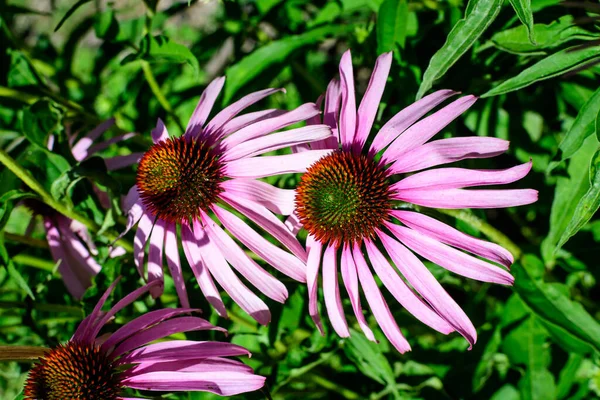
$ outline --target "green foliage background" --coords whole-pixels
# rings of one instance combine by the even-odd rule
[[[400,356],[378,331],[379,345],[368,342],[359,331],[342,341],[330,330],[321,338],[308,316],[305,287],[282,277],[291,294],[285,307],[269,301],[274,321],[267,327],[259,327],[230,301],[231,320],[219,320],[202,297],[189,268],[184,270],[193,305],[203,308],[205,317],[229,330],[232,342],[248,347],[254,354],[247,362],[268,379],[268,390],[239,397],[245,398],[306,399],[480,399],[508,400],[587,399],[600,396],[600,317],[599,264],[600,220],[593,217],[600,204],[600,91],[599,2],[543,0],[344,0],[172,1],[0,0],[0,147],[69,210],[93,222],[103,270],[81,303],[68,296],[48,251],[40,220],[31,236],[24,231],[33,216],[18,201],[33,195],[14,174],[2,167],[0,175],[0,344],[50,346],[65,341],[115,276],[125,277],[113,297],[118,298],[140,284],[130,253],[118,259],[106,258],[111,235],[124,227],[117,200],[135,181],[134,167],[109,174],[92,161],[78,167],[65,147],[65,131],[84,133],[112,116],[117,124],[105,137],[132,131],[142,134],[133,140],[108,148],[106,156],[145,150],[151,142],[149,133],[160,116],[173,136],[181,133],[204,87],[217,75],[227,76],[222,107],[249,92],[267,87],[285,87],[288,93],[271,96],[261,106],[289,109],[318,98],[336,72],[342,51],[352,48],[358,92],[363,93],[377,55],[392,50],[395,57],[375,128],[431,89],[448,88],[483,97],[443,134],[450,136],[495,136],[512,141],[508,154],[489,160],[465,161],[463,165],[479,168],[503,168],[533,159],[533,172],[512,187],[531,187],[540,191],[540,200],[529,207],[440,213],[437,217],[468,233],[501,243],[516,255],[514,288],[505,288],[459,278],[432,264],[427,265],[470,316],[478,330],[479,340],[471,352],[459,334],[443,336],[422,325],[398,305],[391,308],[414,350]],[[0,363],[0,399],[18,398],[29,363]],[[146,298],[120,313],[114,324],[121,324],[152,308],[177,306],[175,290],[168,276],[165,294],[155,302]],[[90,179],[113,193],[113,208],[105,212],[91,190]],[[213,399],[215,395],[186,393],[153,396],[166,399]],[[48,152],[44,147],[49,133],[57,137],[58,151]],[[289,175],[274,182],[283,187],[293,188],[298,177]],[[228,340],[222,335],[189,333],[187,338]]]

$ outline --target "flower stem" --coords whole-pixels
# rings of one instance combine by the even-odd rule
[[[519,259],[523,253],[521,249],[503,233],[485,221],[477,217],[473,214],[465,210],[445,209],[439,209],[437,210],[443,214],[451,216],[468,224],[476,229],[492,240],[512,253],[515,259]]]
[[[185,129],[180,120],[177,116],[173,111],[170,104],[165,96],[162,92],[160,86],[156,80],[149,63],[146,61],[142,61],[141,64],[144,75],[153,93],[156,97],[158,101],[164,109],[174,120],[183,133]]]
[[[20,179],[32,190],[38,194],[43,202],[61,214],[67,217],[80,222],[89,229],[97,232],[101,227],[92,220],[87,218],[68,208],[63,204],[54,199],[51,195],[35,178],[4,150],[0,149],[0,163],[4,165]],[[132,253],[133,249],[132,244],[123,239],[119,239],[116,243],[127,251]],[[110,240],[115,240],[118,236],[116,233],[107,231],[103,234]]]
[[[35,346],[18,346],[13,345],[9,346],[0,346],[0,362],[17,361],[34,361],[43,356],[45,352],[49,350],[48,348]]]
[[[33,247],[45,248],[49,247],[47,242],[43,240],[34,238],[27,236],[15,234],[8,232],[4,232],[4,238],[16,242],[26,244]]]
[[[13,262],[23,265],[39,269],[48,272],[53,273],[55,269],[56,264],[50,261],[33,256],[21,253],[16,255],[12,257]]]

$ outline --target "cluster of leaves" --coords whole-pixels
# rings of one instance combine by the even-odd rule
[[[392,310],[414,350],[400,356],[379,333],[380,344],[369,343],[359,331],[343,341],[330,331],[320,337],[307,314],[305,287],[285,280],[291,296],[284,307],[270,302],[274,321],[267,327],[259,327],[231,303],[231,320],[218,319],[204,301],[189,270],[185,276],[195,306],[202,307],[208,319],[230,330],[232,342],[246,346],[255,354],[249,362],[258,373],[268,377],[269,395],[275,399],[373,399],[400,398],[585,399],[600,395],[600,307],[597,284],[600,272],[594,253],[600,249],[600,220],[593,218],[600,205],[600,90],[597,83],[600,72],[600,7],[597,3],[550,0],[347,0],[135,1],[103,2],[86,0],[42,2],[19,0],[0,0],[0,148],[28,172],[26,178],[0,169],[0,344],[51,346],[66,340],[100,294],[118,274],[124,277],[114,297],[118,298],[140,284],[130,253],[116,260],[106,257],[115,232],[124,227],[118,200],[135,181],[135,168],[109,174],[99,158],[77,163],[69,151],[69,141],[111,117],[117,121],[106,137],[133,131],[142,134],[105,150],[106,157],[146,150],[156,117],[163,117],[172,135],[180,134],[204,87],[213,77],[224,74],[227,80],[221,105],[227,105],[246,92],[267,87],[284,87],[288,93],[274,96],[262,105],[286,109],[317,99],[336,72],[340,55],[347,47],[352,49],[359,92],[364,92],[376,56],[393,50],[394,61],[376,128],[405,106],[434,88],[449,88],[481,96],[478,103],[444,133],[453,136],[494,136],[511,140],[510,154],[490,160],[462,163],[475,168],[502,168],[533,159],[534,171],[516,186],[538,188],[541,200],[530,206],[505,210],[446,213],[437,216],[467,233],[501,242],[516,255],[514,289],[458,279],[435,265],[427,264],[472,319],[480,335],[472,352],[458,335],[442,336],[423,326],[398,306]],[[62,204],[66,212],[77,214],[91,229],[103,269],[81,303],[67,295],[48,250],[40,220],[21,202],[29,198]],[[0,398],[18,398],[29,365],[22,363],[0,363]],[[145,299],[118,316],[117,325],[155,307],[178,305],[173,285],[167,276],[165,295],[156,301]],[[164,394],[165,399],[208,399],[214,396],[203,394]],[[48,198],[41,198],[22,182],[24,178],[37,183]],[[91,184],[108,192],[112,203],[102,205]],[[298,177],[288,176],[276,181],[282,187],[293,187]],[[50,135],[55,143],[52,152],[46,147]],[[264,392],[246,398],[265,398]],[[189,338],[208,339],[192,333]]]

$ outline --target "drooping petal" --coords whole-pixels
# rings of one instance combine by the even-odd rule
[[[476,342],[477,334],[474,326],[464,312],[452,298],[448,294],[422,262],[410,251],[400,243],[378,230],[377,234],[389,255],[398,269],[416,291],[427,301],[429,305],[472,345]]]
[[[387,164],[399,158],[401,154],[405,154],[417,148],[425,143],[439,132],[460,115],[474,104],[477,99],[475,96],[469,95],[460,98],[433,114],[417,122],[400,135],[396,139],[386,150],[383,154],[382,158],[382,162]]]
[[[321,254],[322,246],[320,242],[316,240],[309,234],[307,238],[308,261],[307,262],[307,277],[306,277],[309,305],[309,314],[321,334],[324,335],[323,325],[322,324],[318,309],[318,276],[321,259]]]
[[[368,303],[374,316],[385,335],[395,348],[401,353],[403,353],[411,350],[411,347],[400,330],[390,311],[388,306],[379,289],[365,260],[359,245],[355,244],[353,248],[353,256],[357,270],[360,283]]]
[[[529,189],[508,189],[486,190],[445,189],[441,190],[412,189],[410,190],[403,190],[398,192],[392,196],[394,199],[406,201],[415,204],[427,207],[436,208],[459,209],[466,208],[498,208],[511,207],[530,204],[536,202],[538,198],[538,194],[537,190]]]
[[[124,200],[122,205],[123,209],[127,214],[127,219],[126,228],[119,235],[111,244],[112,245],[117,241],[124,237],[127,232],[139,221],[144,211],[142,203],[139,197],[139,193],[135,184],[130,189]]]
[[[297,257],[302,261],[307,261],[307,253],[296,238],[277,217],[264,207],[256,203],[240,198],[234,198],[225,192],[220,195],[222,199],[239,212],[257,224],[285,246]]]
[[[153,224],[153,218],[147,210],[144,210],[138,224],[138,228],[134,240],[134,262],[137,268],[138,272],[143,279],[146,279],[144,272],[144,266],[145,250],[146,244],[150,236]]]
[[[203,133],[202,129],[222,88],[225,82],[225,77],[218,77],[213,80],[206,88],[202,94],[198,103],[188,123],[186,130],[185,135],[191,137],[197,137]]]
[[[120,375],[124,378],[137,375],[144,373],[164,371],[191,372],[220,372],[224,373],[233,372],[238,372],[253,373],[253,369],[240,361],[219,357],[212,357],[208,358],[192,359],[178,361],[156,362],[145,362],[137,364]]]
[[[448,270],[463,276],[480,281],[496,283],[507,285],[512,285],[514,281],[513,276],[504,269],[469,255],[439,242],[438,241],[409,228],[390,223],[385,223],[386,227],[403,243],[412,250],[426,259],[439,265]]]
[[[122,381],[123,385],[131,388],[143,390],[168,391],[204,391],[214,393],[221,396],[231,396],[246,392],[258,390],[264,386],[265,378],[261,376],[248,373],[234,372],[196,372],[198,373],[169,371],[170,372],[153,372],[142,374],[127,378]]]
[[[214,141],[220,139],[240,130],[245,127],[268,119],[284,115],[287,111],[276,109],[266,109],[268,110],[263,110],[245,114],[234,118],[222,126],[219,130],[212,134],[210,139]]]
[[[124,141],[136,136],[136,133],[131,132],[113,137],[107,140],[100,143],[94,145],[89,148],[87,156],[90,156],[94,154],[104,150],[110,146],[110,145]]]
[[[120,281],[121,277],[117,277],[109,287],[103,294],[90,314],[80,323],[75,332],[71,340],[75,340],[87,343],[93,343],[95,339],[95,335],[91,335],[92,330],[98,319],[100,315],[101,310],[109,296],[112,292],[119,281]]]
[[[163,252],[166,222],[162,219],[158,219],[152,231],[149,242],[148,261],[147,267],[148,281],[160,280],[161,284],[153,287],[150,291],[153,298],[156,298],[163,294],[164,286],[164,281],[162,264],[163,256]]]
[[[323,292],[328,315],[333,328],[340,337],[349,337],[350,335],[345,317],[340,295],[338,282],[337,257],[337,252],[335,247],[330,244],[326,249],[324,253],[322,266],[323,270],[322,274],[323,278]]]
[[[89,148],[93,145],[94,141],[100,137],[103,133],[113,126],[115,122],[114,118],[110,118],[102,123],[96,127],[74,145],[73,146],[71,151],[74,157],[77,161],[81,161],[87,157],[89,153]]]
[[[237,197],[241,197],[261,204],[271,211],[281,215],[289,215],[294,212],[295,204],[295,191],[290,189],[281,189],[262,181],[251,179],[231,179],[221,183],[221,187],[228,192]]]
[[[179,361],[212,357],[241,356],[251,355],[249,351],[243,347],[229,343],[222,342],[179,340],[174,341],[166,341],[148,345],[132,351],[117,360],[119,364],[128,364],[146,362],[156,362]]]
[[[229,161],[242,159],[254,156],[276,150],[325,139],[331,137],[331,129],[326,125],[309,125],[307,126],[276,133],[246,141],[226,151],[223,156],[223,161],[227,162]]]
[[[458,168],[441,168],[424,171],[411,175],[392,185],[389,190],[396,191],[414,189],[456,189],[460,188],[484,185],[496,185],[512,183],[526,176],[530,170],[532,165],[531,161],[528,163],[522,164],[514,167],[502,170],[477,170]]]
[[[237,245],[233,239],[229,236],[216,224],[210,218],[206,213],[202,212],[202,218],[207,232],[211,240],[221,252],[229,263],[245,278],[264,294],[270,298],[283,304],[288,296],[288,292],[285,286],[246,255],[242,249]]]
[[[271,89],[266,89],[252,93],[243,97],[239,100],[221,110],[207,125],[205,130],[207,137],[219,131],[229,122],[242,111],[252,105],[270,95],[279,92],[285,92],[285,89],[277,89],[269,88]]]
[[[348,245],[344,245],[341,257],[341,270],[343,281],[350,298],[354,313],[357,319],[358,323],[366,337],[370,340],[376,342],[376,340],[372,331],[368,325],[362,311],[356,267],[354,262],[350,248]]]
[[[263,237],[238,217],[228,211],[217,206],[213,206],[212,209],[226,229],[249,249],[275,268],[281,272],[300,282],[306,282],[306,268],[303,263],[298,258],[274,245]]]
[[[215,309],[220,317],[227,318],[227,311],[221,297],[207,268],[200,252],[195,235],[190,228],[188,224],[182,224],[181,229],[182,242],[185,255],[203,294],[207,300]]]
[[[330,154],[332,150],[311,150],[293,154],[274,156],[262,156],[242,159],[229,162],[224,169],[225,175],[234,178],[262,178],[270,176],[292,173],[304,173],[313,164],[326,155]]]
[[[195,221],[194,225],[194,229],[200,250],[206,266],[209,270],[211,274],[235,302],[247,313],[258,322],[263,325],[267,325],[270,321],[271,315],[267,305],[241,282],[239,278],[234,273],[219,249],[214,243],[213,239],[203,230],[199,228],[201,222]],[[208,221],[202,221],[207,225]]]
[[[357,115],[355,95],[353,71],[351,53],[348,49],[343,55],[340,62],[339,69],[341,81],[341,107],[339,129],[340,142],[344,150],[349,150],[353,142],[356,130],[356,123]]]
[[[417,231],[441,242],[461,249],[508,267],[514,262],[514,258],[510,252],[497,244],[476,238],[461,232],[435,219],[420,213],[401,210],[395,210],[390,213],[396,218],[409,227]]]
[[[365,243],[371,264],[384,285],[403,307],[423,323],[440,332],[446,334],[453,332],[454,328],[434,311],[418,297],[415,294],[406,284],[378,249],[372,241],[368,240]]]
[[[260,122],[245,127],[232,134],[220,143],[221,150],[225,151],[249,140],[263,136],[283,128],[305,120],[316,115],[320,112],[314,103],[306,103],[282,115],[260,121]]]
[[[292,233],[292,234],[296,235],[302,227],[302,224],[299,219],[296,213],[292,212],[289,217],[285,220],[285,225]]]
[[[143,152],[135,152],[137,153],[132,153],[128,155],[109,157],[104,159],[108,171],[113,171],[133,165],[138,164],[144,154]]]
[[[450,163],[471,158],[487,158],[496,156],[505,152],[508,148],[509,142],[501,139],[490,137],[459,137],[455,138],[443,139],[427,143],[409,152],[404,154],[392,164],[388,171],[391,174],[411,172],[417,171],[434,166]]]
[[[151,131],[151,133],[152,139],[155,144],[163,141],[168,139],[169,135],[166,127],[163,121],[159,118],[158,118],[156,127]]]
[[[354,151],[358,153],[362,151],[373,125],[384,90],[391,66],[392,58],[392,52],[381,54],[377,59],[368,86],[358,109],[357,120],[357,129],[353,147]]]
[[[402,110],[389,120],[378,132],[374,139],[370,149],[370,154],[376,154],[384,148],[401,134],[409,127],[438,105],[450,97],[458,93],[450,90],[440,90],[421,99]]]
[[[165,230],[165,253],[168,266],[182,307],[187,308],[190,306],[188,297],[182,272],[181,264],[177,239],[176,225],[173,223],[169,223]]]

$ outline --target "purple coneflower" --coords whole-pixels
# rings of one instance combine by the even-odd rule
[[[457,168],[424,169],[470,158],[485,158],[499,155],[508,149],[508,141],[490,137],[461,137],[428,141],[475,102],[475,96],[464,96],[427,117],[419,120],[438,105],[457,93],[447,90],[440,90],[420,100],[398,113],[379,130],[370,145],[366,145],[391,66],[392,54],[388,53],[378,58],[366,92],[357,111],[355,100],[351,55],[349,50],[343,55],[340,65],[341,83],[335,80],[330,83],[325,98],[324,122],[331,126],[336,137],[296,149],[335,149],[313,164],[303,176],[297,189],[295,214],[288,222],[293,232],[302,226],[307,230],[309,312],[318,327],[322,329],[317,307],[317,277],[321,268],[325,305],[331,324],[339,336],[347,338],[350,334],[343,310],[338,283],[338,265],[359,325],[370,340],[375,340],[362,312],[359,290],[360,286],[375,318],[385,335],[400,352],[410,351],[410,346],[398,327],[373,277],[373,271],[397,301],[422,322],[445,335],[456,330],[472,345],[476,340],[476,331],[470,320],[414,253],[452,272],[475,280],[511,285],[514,279],[507,270],[513,261],[512,255],[500,246],[472,237],[419,212],[395,209],[395,202],[400,201],[431,208],[497,208],[529,204],[537,201],[537,191],[529,189],[505,190],[464,190],[472,186],[507,184],[522,178],[530,171],[531,162],[504,170],[473,170]],[[395,265],[389,264],[387,255]]]
[[[290,215],[294,207],[294,191],[280,189],[256,179],[281,174],[306,171],[308,166],[323,156],[328,151],[309,151],[304,153],[275,156],[258,156],[271,151],[331,137],[331,129],[326,125],[315,125],[274,133],[282,128],[305,120],[320,113],[315,104],[305,104],[292,111],[266,110],[236,116],[244,109],[281,89],[266,89],[246,96],[219,112],[207,123],[208,116],[224,83],[224,78],[217,78],[209,84],[202,95],[183,136],[170,138],[161,120],[152,132],[154,144],[143,156],[138,167],[136,183],[127,196],[124,207],[128,212],[128,229],[138,222],[134,245],[134,261],[141,275],[147,270],[148,280],[163,279],[163,256],[165,256],[182,305],[189,306],[181,268],[178,246],[178,226],[184,252],[202,292],[221,316],[227,316],[224,304],[213,280],[217,282],[241,308],[263,325],[270,321],[270,313],[266,304],[240,280],[234,270],[268,297],[282,303],[288,296],[285,286],[250,258],[233,238],[278,270],[296,280],[305,282],[306,251],[275,214]],[[242,214],[285,246],[290,252],[277,247],[227,208]],[[159,296],[162,290],[162,285],[151,290],[152,296]],[[147,243],[149,248],[147,268],[143,268]]]
[[[224,357],[251,355],[244,347],[227,343],[206,341],[170,340],[151,343],[176,333],[204,330],[226,330],[214,326],[204,319],[190,315],[199,310],[179,308],[151,311],[131,321],[108,336],[98,336],[102,328],[119,311],[130,304],[160,282],[153,281],[129,294],[106,312],[100,311],[117,282],[113,283],[101,298],[90,315],[81,322],[72,338],[66,343],[49,350],[31,369],[25,385],[24,395],[26,399],[46,400],[63,399],[108,400],[135,400],[140,398],[122,397],[122,390],[126,388],[154,391],[204,391],[226,396],[257,390],[263,387],[265,378],[254,374],[252,369],[241,362]]]

